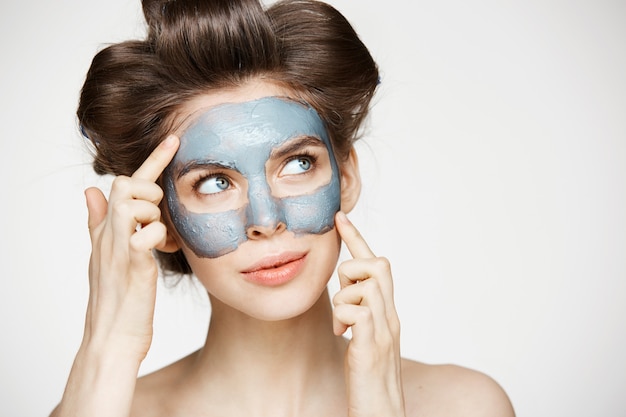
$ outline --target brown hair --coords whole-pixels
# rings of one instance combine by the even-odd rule
[[[378,81],[378,69],[369,52],[344,16],[328,4],[311,0],[281,0],[265,10],[257,0],[144,0],[142,4],[147,26],[147,39],[126,41],[106,47],[94,57],[82,89],[77,113],[82,132],[93,142],[95,149],[93,168],[99,174],[131,175],[173,128],[173,117],[178,109],[191,98],[216,89],[239,86],[253,77],[262,77],[292,89],[316,109],[326,124],[338,159],[345,159],[359,135]],[[164,272],[190,274],[191,270],[180,250],[174,254],[157,253]]]

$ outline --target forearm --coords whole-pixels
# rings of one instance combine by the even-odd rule
[[[53,412],[51,417],[125,417],[130,415],[136,381],[141,359],[130,355],[109,350],[99,349],[83,346],[79,351],[74,362],[62,400],[58,407]]]

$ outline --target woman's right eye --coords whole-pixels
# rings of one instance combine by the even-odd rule
[[[210,176],[206,178],[201,179],[197,182],[196,189],[198,193],[203,194],[215,194],[227,190],[230,186],[230,181],[226,177],[222,176]]]

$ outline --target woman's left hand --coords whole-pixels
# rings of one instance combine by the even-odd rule
[[[392,278],[390,265],[387,259],[375,256],[359,232],[346,217],[344,213],[340,212],[336,216],[336,227],[353,258],[340,264],[337,271],[340,280],[341,290],[333,297],[334,311],[334,333],[339,336],[351,327],[352,337],[347,349],[345,365],[349,410],[349,417],[382,416],[404,417],[405,413],[401,374],[400,337],[400,324],[394,303]]]

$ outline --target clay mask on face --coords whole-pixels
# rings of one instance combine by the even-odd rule
[[[334,227],[334,216],[340,207],[340,188],[339,171],[324,124],[314,109],[293,101],[276,97],[268,97],[252,101],[220,105],[212,108],[201,114],[182,136],[179,150],[164,173],[164,189],[171,218],[177,231],[188,247],[199,257],[215,258],[236,250],[248,237],[247,232],[251,227],[258,226],[274,228],[281,222],[296,235],[325,233]],[[328,182],[307,193],[277,197],[273,195],[266,173],[266,165],[273,152],[294,139],[299,137],[313,138],[322,142],[328,153],[332,173]],[[228,168],[241,175],[247,183],[247,201],[240,207],[218,212],[193,212],[180,200],[175,183],[189,168],[203,165],[215,165]]]

